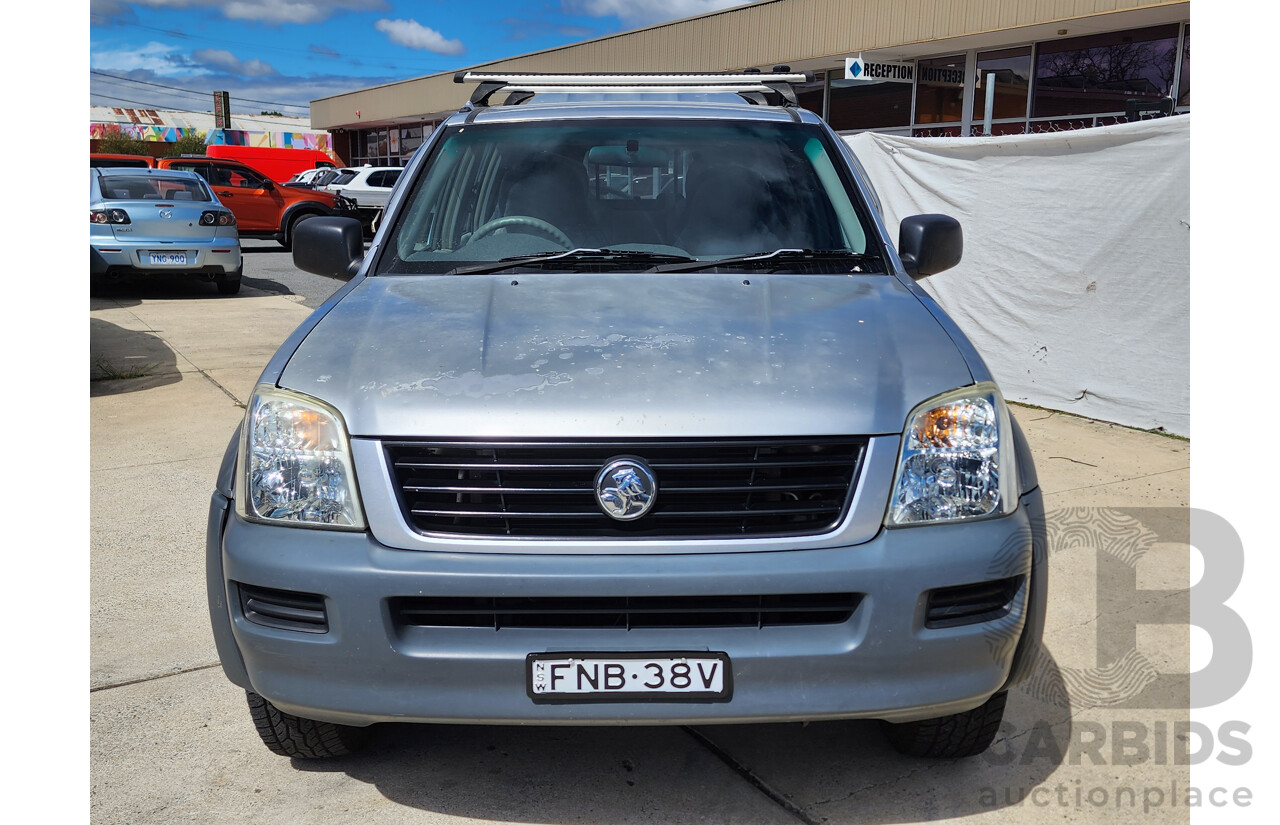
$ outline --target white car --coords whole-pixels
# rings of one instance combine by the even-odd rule
[[[371,217],[385,207],[392,189],[403,171],[403,167],[381,167],[365,166],[356,168],[344,168],[339,171],[338,176],[323,187],[327,191],[347,197],[355,201],[361,212]]]
[[[316,168],[314,169],[309,169],[299,172],[283,183],[287,186],[295,186],[305,188],[311,188],[320,172],[326,169]]]

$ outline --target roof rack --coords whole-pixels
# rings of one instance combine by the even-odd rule
[[[694,93],[737,93],[753,104],[769,105],[775,96],[783,106],[799,106],[792,84],[813,82],[813,72],[776,71],[767,73],[756,70],[732,73],[622,73],[576,74],[532,73],[509,74],[460,71],[454,74],[454,83],[475,82],[479,84],[469,99],[472,106],[488,106],[490,97],[496,92],[504,89],[512,93],[506,101],[507,106],[522,103],[538,93],[601,93],[618,92],[641,93],[683,92]]]

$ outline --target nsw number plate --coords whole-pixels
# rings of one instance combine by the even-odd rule
[[[185,252],[181,253],[172,253],[150,252],[150,263],[153,265],[176,265],[183,266],[187,265],[187,256]]]
[[[535,703],[554,703],[632,701],[728,701],[733,693],[729,655],[718,652],[670,652],[638,653],[568,652],[530,654],[526,661],[528,694]]]

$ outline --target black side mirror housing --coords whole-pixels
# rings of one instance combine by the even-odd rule
[[[300,221],[294,228],[292,243],[292,253],[295,266],[310,273],[342,280],[349,280],[358,272],[364,257],[363,231],[359,220],[345,217],[319,216]]]
[[[898,250],[900,258],[908,274],[916,280],[950,269],[960,262],[963,250],[963,234],[959,222],[950,216],[938,214],[924,214],[907,217],[901,221],[899,235]]]

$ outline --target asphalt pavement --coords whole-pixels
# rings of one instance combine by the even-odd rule
[[[378,728],[369,750],[340,760],[309,762],[275,757],[258,741],[241,691],[226,680],[217,663],[203,589],[205,520],[216,469],[260,371],[278,345],[338,283],[327,282],[294,289],[288,256],[266,251],[246,254],[245,286],[239,296],[221,296],[208,284],[121,286],[91,300],[89,385],[91,422],[90,811],[94,823],[537,823],[656,823],[1091,822],[1188,821],[1188,808],[1175,800],[1189,786],[1189,768],[1175,757],[1186,741],[1189,635],[1187,515],[1190,481],[1190,442],[1034,408],[1014,408],[1032,443],[1050,520],[1050,597],[1043,659],[1032,681],[1012,692],[1001,735],[988,754],[965,760],[924,762],[896,755],[871,721],[746,726],[579,728],[385,725]]]

